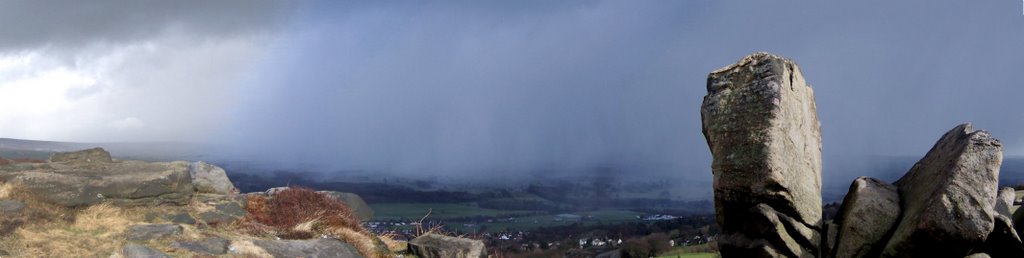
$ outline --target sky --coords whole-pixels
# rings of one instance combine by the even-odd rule
[[[877,175],[870,164],[879,156],[922,156],[944,132],[965,121],[1002,139],[1007,156],[1024,155],[1024,84],[1024,7],[1020,1],[845,1],[840,3],[704,1],[395,1],[124,1],[0,1],[0,69],[0,133],[0,137],[85,142],[185,141],[209,144],[211,152],[246,159],[269,160],[284,165],[312,164],[332,169],[362,169],[426,174],[479,175],[525,171],[586,171],[596,167],[621,167],[624,174],[711,183],[710,156],[700,128],[700,109],[708,73],[759,50],[794,59],[815,91],[822,128],[826,187],[845,187],[857,175]]]

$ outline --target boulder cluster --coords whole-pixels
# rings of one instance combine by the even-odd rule
[[[6,239],[10,235],[59,235],[52,232],[79,232],[83,228],[106,234],[118,243],[111,257],[211,257],[216,256],[247,257],[394,257],[398,254],[386,248],[368,256],[365,251],[336,237],[319,236],[307,239],[282,239],[278,237],[263,237],[242,232],[252,225],[248,207],[250,198],[267,200],[277,198],[277,194],[290,188],[273,188],[263,192],[241,194],[229,179],[224,169],[205,162],[150,162],[115,159],[101,147],[86,150],[53,154],[46,162],[6,162],[0,165],[0,238]],[[481,257],[487,254],[481,241],[427,234],[407,244],[409,251],[417,253],[421,257]],[[52,229],[36,234],[22,229],[40,214],[50,214],[58,210],[71,212],[92,210],[105,211],[103,207],[109,207],[105,212],[95,213],[113,217],[62,218],[77,221],[67,229]],[[364,222],[373,218],[373,210],[357,194],[331,191],[317,191],[322,195],[344,204],[356,220]],[[65,256],[70,254],[60,250],[45,250],[41,253],[19,253],[27,250],[9,249],[12,245],[0,242],[0,256]],[[102,225],[92,225],[77,222],[85,219],[115,221]],[[371,235],[368,239],[376,248],[385,245],[380,239]]]
[[[945,133],[928,153],[901,178],[891,184],[875,178],[861,177],[853,181],[834,221],[825,221],[822,216],[821,185],[821,132],[812,90],[793,61],[767,53],[755,53],[733,64],[708,74],[707,93],[701,110],[704,134],[713,156],[714,189],[717,220],[723,231],[718,243],[722,257],[1024,257],[1024,248],[1020,236],[1024,227],[1024,210],[1012,211],[1016,195],[1011,188],[998,189],[998,176],[1002,158],[1002,144],[987,132],[973,129],[972,124],[962,124]]]

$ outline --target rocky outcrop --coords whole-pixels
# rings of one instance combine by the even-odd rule
[[[69,152],[54,153],[49,158],[49,162],[85,163],[108,163],[113,162],[110,153],[101,148],[95,148],[84,150]]]
[[[0,213],[0,236],[6,237],[19,231],[35,215],[39,221],[62,219],[74,222],[68,232],[89,231],[81,237],[97,237],[104,241],[128,241],[124,246],[99,247],[101,253],[111,252],[111,257],[169,257],[165,251],[175,256],[202,257],[226,255],[231,256],[239,255],[265,257],[364,257],[354,247],[336,238],[320,234],[305,236],[290,235],[290,237],[319,237],[306,240],[259,239],[284,231],[254,220],[240,220],[248,215],[246,207],[250,201],[246,195],[239,195],[223,169],[205,162],[153,162],[112,160],[107,152],[99,148],[75,152],[53,154],[50,162],[18,162],[0,165]],[[66,250],[33,243],[34,249],[14,251],[60,257],[97,255],[81,253],[93,247],[79,244],[74,249]],[[362,218],[372,218],[372,211],[360,197],[351,193],[325,192],[320,197],[331,196],[351,207]],[[364,233],[367,238],[374,239],[377,247],[374,254],[391,255],[385,244],[370,233]],[[51,239],[44,234],[68,235],[61,230],[43,231],[41,239]],[[363,230],[359,226],[346,225],[351,230]],[[276,209],[286,214],[291,207]]]
[[[737,63],[712,72],[707,81],[708,94],[704,99],[701,111],[704,134],[713,156],[714,196],[718,222],[723,232],[719,244],[723,257],[818,256],[822,215],[821,190],[821,135],[812,88],[805,82],[798,66],[788,59],[765,53],[756,53],[742,59]]]
[[[838,244],[834,253],[835,257],[877,257],[884,246],[884,241],[890,230],[900,217],[900,202],[897,188],[880,180],[868,177],[859,177],[852,184],[842,204],[836,220],[839,227],[839,231],[835,241]]]
[[[160,162],[152,163],[137,161],[125,161],[112,163],[66,163],[20,164],[5,173],[0,173],[0,180],[15,183],[24,187],[30,195],[47,202],[68,207],[86,206],[106,202],[124,206],[151,206],[165,204],[173,204],[182,205],[188,202],[193,193],[193,188],[189,174],[187,162]]]
[[[205,162],[199,161],[190,164],[189,169],[193,184],[197,193],[223,194],[225,195],[238,193],[238,191],[228,177],[224,169]]]
[[[409,241],[409,248],[411,253],[421,258],[483,258],[487,257],[485,245],[482,241],[463,238],[451,237],[432,233],[428,233]]]
[[[902,208],[901,219],[883,252],[885,257],[921,257],[964,256],[984,242],[994,226],[998,174],[1002,159],[1002,145],[986,131],[974,131],[970,124],[963,124],[947,132],[920,161],[913,166],[910,171],[895,183],[899,190]]]

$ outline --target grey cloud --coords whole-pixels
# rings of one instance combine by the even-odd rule
[[[52,47],[58,48],[87,46],[91,44],[124,44],[144,40],[169,31],[177,31],[207,37],[222,37],[246,33],[255,33],[276,29],[296,8],[298,2],[261,0],[195,1],[143,1],[121,0],[85,1],[28,1],[17,0],[0,2],[0,35],[0,52]]]

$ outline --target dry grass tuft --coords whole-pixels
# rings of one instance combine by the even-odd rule
[[[25,201],[31,200],[31,199],[26,188],[22,185],[18,183],[12,182],[6,182],[0,181],[0,199],[15,199]]]
[[[391,257],[390,253],[379,249],[375,237],[360,224],[358,220],[347,206],[339,200],[322,193],[318,193],[310,189],[293,187],[278,192],[270,198],[259,196],[247,196],[247,209],[249,214],[236,225],[242,228],[246,232],[256,235],[262,235],[271,234],[282,238],[291,239],[311,238],[319,234],[335,236],[353,245],[366,257]]]
[[[388,247],[388,249],[396,252],[400,252],[404,251],[408,249],[408,243],[404,241],[396,240],[397,234],[388,232],[377,237]]]
[[[363,232],[359,232],[350,228],[339,227],[328,229],[328,233],[341,239],[355,247],[358,250],[366,257],[381,258],[390,257],[391,254],[384,252],[378,248],[377,241],[372,237]]]
[[[0,182],[0,199],[11,199],[15,190],[15,185],[11,183],[2,182],[1,184]]]
[[[113,251],[122,246],[124,242],[122,234],[133,222],[128,219],[124,210],[105,203],[92,206],[77,213],[76,219],[72,222],[64,222],[32,225],[18,229],[15,234],[19,241],[17,247],[22,255],[29,257],[93,257],[109,255]]]

